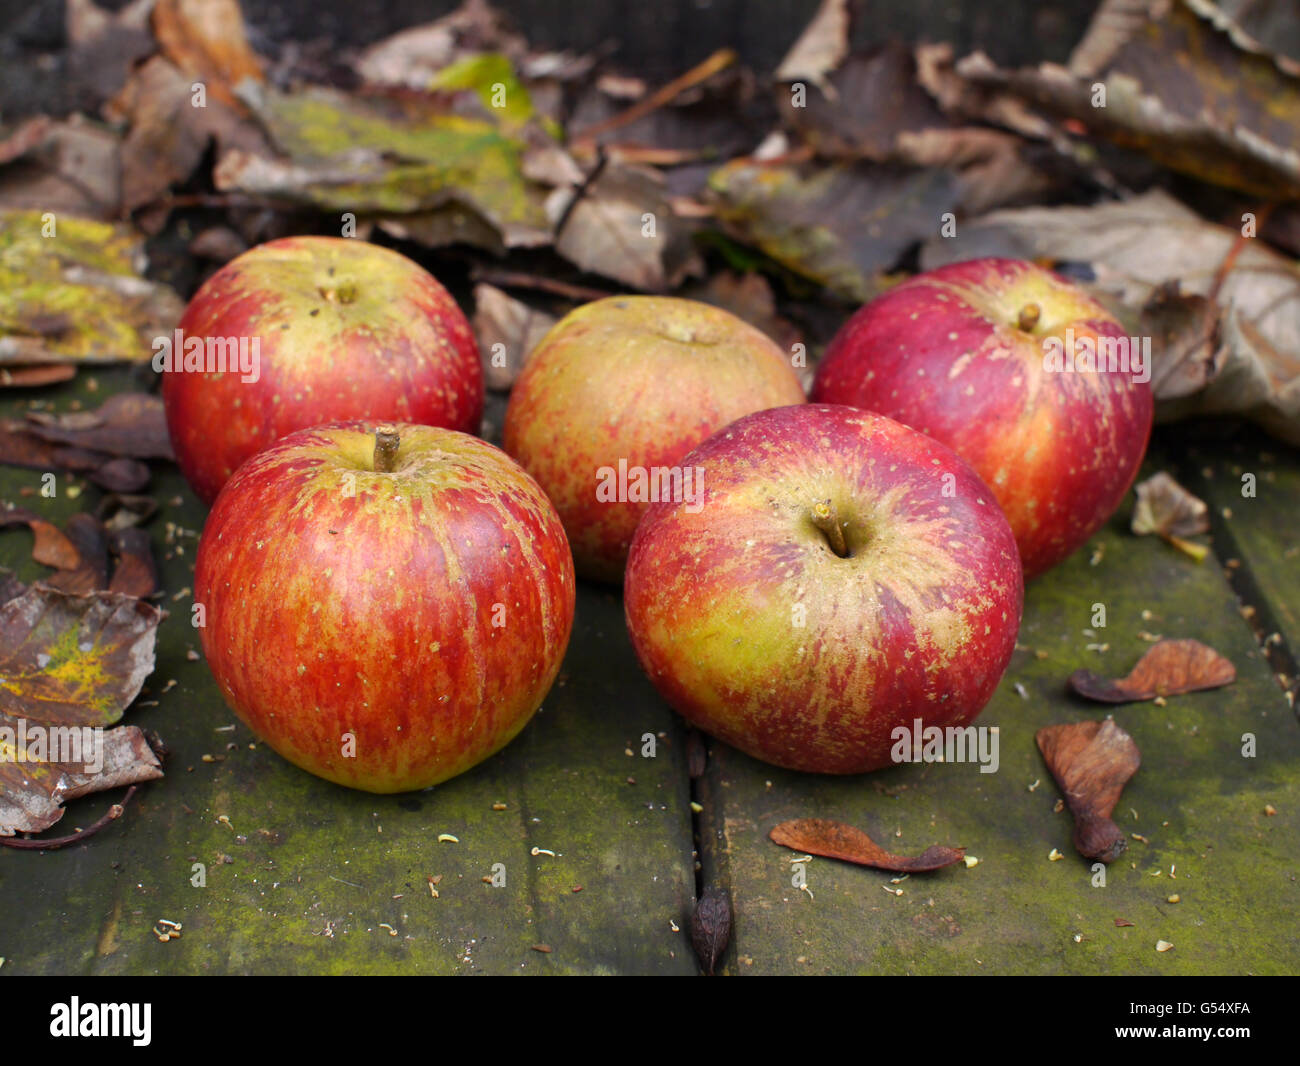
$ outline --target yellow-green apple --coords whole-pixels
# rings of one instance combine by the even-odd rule
[[[205,524],[196,562],[195,601],[203,607],[202,647],[219,687],[235,714],[289,762],[331,781],[372,792],[393,792],[427,787],[465,771],[507,744],[535,713],[557,674],[571,632],[575,587],[571,555],[557,514],[536,483],[500,450],[470,435],[435,427],[348,422],[328,424],[288,435],[243,464],[221,491]]]
[[[994,491],[1015,533],[1027,578],[1042,573],[1078,549],[1114,513],[1137,474],[1150,434],[1153,415],[1149,339],[1129,338],[1105,309],[1075,284],[1031,263],[1003,258],[959,262],[912,278],[863,307],[839,331],[818,368],[811,395],[815,402],[850,404],[884,414],[933,436],[966,458]]]
[[[550,330],[530,356],[512,390],[503,429],[503,447],[532,474],[554,502],[566,527],[579,575],[615,583],[622,579],[630,540],[649,502],[664,495],[687,496],[696,489],[678,460],[717,429],[752,411],[803,402],[805,396],[789,356],[758,330],[726,311],[695,301],[669,297],[623,296],[594,301],[573,311]]]
[[[694,512],[677,503],[651,505],[633,539],[624,586],[626,619],[639,660],[664,699],[694,725],[756,757],[787,768],[833,773],[860,773],[892,764],[898,729],[962,727],[988,702],[1013,652],[1022,609],[1023,574],[1010,527],[988,488],[959,456],[935,440],[878,414],[835,405],[807,404],[754,413],[721,430],[683,460],[704,470],[704,505]]]
[[[155,340],[154,368],[164,371],[162,391],[171,439],[181,471],[199,496],[209,504],[240,463],[287,433],[328,421],[371,418],[421,423],[474,433],[479,429],[484,400],[484,379],[477,346],[465,316],[442,285],[420,266],[392,250],[355,239],[310,236],[276,239],[232,259],[200,287],[186,309],[173,336]]]

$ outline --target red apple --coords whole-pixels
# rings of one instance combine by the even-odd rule
[[[667,297],[617,296],[577,308],[552,328],[531,354],[511,393],[503,430],[503,445],[538,481],[557,507],[572,545],[578,574],[599,580],[620,582],[634,531],[650,501],[667,492],[679,495],[691,489],[680,481],[679,459],[713,432],[741,416],[757,410],[804,402],[803,390],[788,355],[762,333],[726,311],[694,301]]]
[[[1022,608],[1022,572],[1011,531],[992,494],[966,463],[944,445],[885,417],[841,406],[804,404],[755,413],[719,431],[682,461],[703,470],[704,500],[697,512],[673,503],[652,504],[633,539],[624,587],[626,619],[639,660],[664,699],[694,725],[756,757],[787,768],[834,773],[865,772],[891,764],[895,728],[965,726],[988,702],[1014,649]]]
[[[859,310],[836,335],[819,366],[812,391],[813,401],[848,404],[876,411],[930,434],[966,458],[994,491],[1014,530],[1027,577],[1042,573],[1078,549],[1114,513],[1137,474],[1150,434],[1153,416],[1148,339],[1143,349],[1096,301],[1072,283],[1031,263],[1004,259],[981,259],[953,264],[910,279]],[[1082,355],[1088,349],[1106,355],[1101,371],[1086,369]]]
[[[162,389],[170,435],[181,471],[199,496],[208,504],[241,463],[286,433],[332,420],[371,418],[433,425],[474,433],[480,428],[485,388],[477,346],[467,320],[445,289],[426,270],[394,251],[358,240],[310,236],[285,238],[256,247],[229,262],[202,285],[186,309],[175,335],[155,341],[154,368],[165,371]]]
[[[242,466],[218,496],[199,543],[194,600],[204,608],[203,650],[220,689],[235,713],[285,759],[330,781],[377,793],[425,788],[463,772],[509,743],[536,711],[559,670],[573,621],[575,583],[571,557],[557,514],[536,483],[500,450],[467,434],[428,426],[396,425],[388,437],[369,422],[327,424],[286,436]]]

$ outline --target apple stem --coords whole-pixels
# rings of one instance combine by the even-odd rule
[[[1041,313],[1040,306],[1036,303],[1030,303],[1022,307],[1019,313],[1017,324],[1019,329],[1026,332],[1032,332],[1038,324]]]
[[[395,427],[387,425],[375,428],[375,442],[373,463],[375,471],[387,473],[393,471],[400,442],[400,437]]]
[[[829,499],[812,506],[812,522],[826,537],[833,552],[841,558],[847,558],[849,553],[843,529],[833,502]]]

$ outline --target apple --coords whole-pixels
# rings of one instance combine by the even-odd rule
[[[992,495],[968,464],[944,445],[883,416],[842,406],[809,404],[751,414],[718,432],[682,461],[704,469],[704,502],[696,512],[672,502],[651,505],[633,539],[624,586],[626,620],[639,661],[664,699],[694,725],[759,759],[790,769],[846,774],[890,766],[896,728],[964,727],[988,702],[1013,653],[1022,609],[1023,577],[1011,529]]]
[[[758,330],[723,309],[681,298],[619,295],[578,307],[553,327],[532,352],[512,390],[503,429],[503,445],[538,481],[557,507],[573,548],[577,571],[582,576],[610,582],[621,581],[632,536],[650,501],[666,493],[685,495],[693,488],[682,476],[678,460],[717,429],[752,411],[803,402],[805,396],[789,355]]]
[[[278,239],[251,249],[227,263],[201,286],[184,312],[174,336],[155,340],[154,368],[164,371],[162,390],[170,436],[181,471],[197,494],[208,504],[241,463],[287,433],[331,420],[371,418],[427,424],[473,433],[479,430],[484,400],[484,379],[476,343],[466,318],[446,290],[427,271],[397,252],[356,239],[307,236]]]
[[[219,494],[200,539],[195,575],[195,603],[203,605],[201,644],[217,684],[233,711],[283,758],[327,780],[372,792],[396,792],[432,786],[470,768],[509,743],[536,711],[559,671],[573,623],[575,581],[571,557],[558,516],[536,483],[500,450],[464,433],[428,426],[341,421],[289,434],[241,466]]]
[[[878,412],[932,435],[964,456],[992,488],[1015,533],[1027,578],[1039,575],[1077,550],[1115,511],[1137,475],[1154,420],[1148,339],[1129,338],[1104,308],[1076,285],[1031,263],[1006,259],[980,259],[953,264],[912,278],[863,307],[839,330],[818,367],[811,394],[812,401],[847,404]]]

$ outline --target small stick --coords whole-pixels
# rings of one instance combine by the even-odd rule
[[[593,141],[603,134],[631,123],[669,103],[688,89],[706,80],[734,63],[737,57],[736,52],[728,47],[717,51],[695,67],[671,81],[649,96],[622,112],[579,132],[570,141],[574,144]]]
[[[0,837],[0,846],[19,849],[42,850],[56,850],[82,841],[92,836],[120,817],[124,812],[126,806],[137,790],[138,785],[131,785],[121,803],[112,805],[106,814],[93,824],[75,833],[63,837],[48,839],[19,839],[7,837]]]

